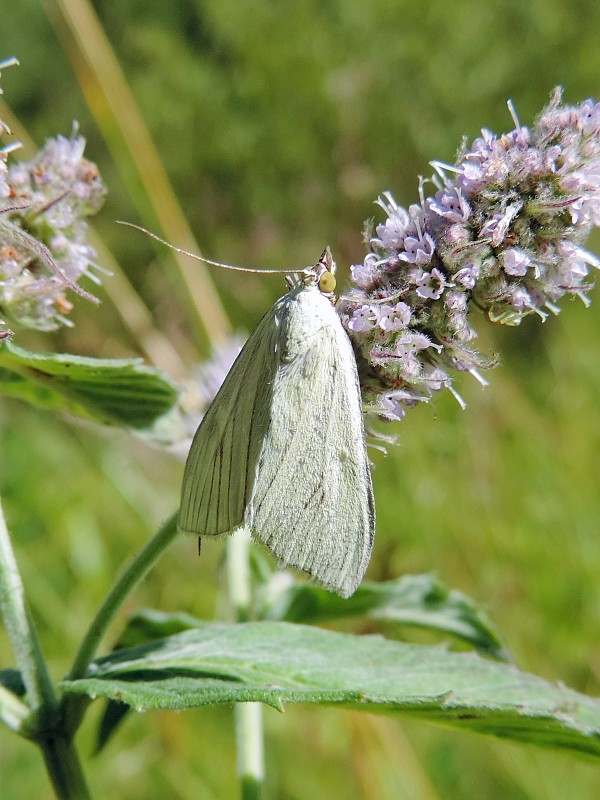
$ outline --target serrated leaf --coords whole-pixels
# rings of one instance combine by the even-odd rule
[[[178,389],[168,376],[160,370],[143,364],[142,359],[96,359],[69,354],[39,353],[29,351],[5,340],[0,345],[0,393],[25,400],[39,407],[64,409],[72,414],[104,424],[117,425],[137,429],[147,428],[173,407],[179,395]]]
[[[282,584],[275,574],[275,580],[263,587],[264,602],[261,617],[267,619],[278,619],[293,622],[316,623],[354,616],[363,616],[381,621],[411,625],[455,637],[470,644],[481,652],[500,660],[507,660],[507,655],[498,636],[484,613],[471,598],[459,591],[449,589],[442,581],[430,574],[408,575],[398,579],[379,583],[365,581],[350,598],[345,599],[307,582],[302,583]]]
[[[222,703],[260,701],[277,708],[296,702],[334,705],[381,713],[398,713],[507,738],[599,757],[600,753],[600,701],[520,671],[514,666],[487,660],[474,653],[454,653],[443,647],[412,645],[387,640],[379,636],[356,636],[282,622],[261,622],[232,625],[213,623],[138,647],[121,650],[92,664],[86,678],[61,684],[66,692],[118,700],[141,710],[153,708],[180,709]]]
[[[202,621],[183,612],[169,613],[151,609],[142,609],[133,615],[128,621],[115,647],[115,651],[127,647],[132,647],[204,625]],[[102,750],[130,710],[130,706],[118,701],[109,700],[99,722],[96,739],[96,754]]]

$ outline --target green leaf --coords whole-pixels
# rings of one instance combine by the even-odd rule
[[[138,647],[124,649],[91,664],[87,678],[61,684],[66,692],[119,700],[139,710],[154,708],[179,709],[222,703],[260,701],[281,710],[284,703],[298,702],[333,705],[373,712],[397,713],[502,737],[596,756],[600,755],[600,702],[562,686],[519,671],[515,666],[494,662],[472,653],[449,652],[445,647],[410,645],[372,636],[356,636],[282,622],[261,622],[232,625],[211,623]]]
[[[139,611],[129,619],[115,647],[115,651],[125,647],[132,647],[142,644],[193,628],[201,627],[204,623],[198,619],[182,612],[169,613],[150,609],[144,609]],[[96,754],[102,750],[130,710],[130,706],[118,701],[109,700],[99,722],[96,738]]]
[[[178,389],[168,376],[158,369],[144,365],[141,359],[97,359],[67,354],[42,353],[30,352],[6,340],[0,343],[0,393],[22,399],[34,405],[48,409],[63,409],[75,415],[101,423],[137,429],[147,428],[173,407],[179,395]]]
[[[430,630],[445,636],[451,635],[471,645],[484,654],[499,660],[509,660],[500,640],[484,614],[469,597],[458,591],[448,589],[443,582],[430,574],[405,576],[397,580],[379,583],[364,582],[352,597],[345,600],[308,582],[281,582],[281,573],[276,573],[276,579],[258,587],[261,594],[258,612],[261,619],[316,623],[329,622],[348,617],[364,617],[382,622],[407,624]],[[138,645],[186,630],[203,626],[205,622],[184,613],[168,613],[144,608],[131,617],[119,639],[118,647]]]
[[[456,590],[449,590],[445,584],[433,575],[408,575],[396,580],[378,583],[363,582],[354,594],[346,600],[306,582],[283,585],[281,589],[274,588],[282,585],[280,580],[263,586],[263,606],[260,612],[261,618],[286,620],[291,622],[316,623],[354,616],[363,616],[383,622],[408,624],[458,638],[470,644],[481,652],[500,660],[507,660],[507,654],[486,616],[468,596]]]
[[[26,690],[21,674],[18,670],[12,669],[0,669],[0,720],[16,733],[22,733],[24,723],[30,714],[30,710],[23,700]]]
[[[0,686],[2,686],[12,693],[19,697],[23,697],[27,691],[23,681],[22,676],[19,670],[8,668],[4,669],[0,669]]]
[[[109,699],[104,712],[99,722],[95,746],[95,753],[97,754],[103,749],[124,719],[131,710],[131,707],[124,703]]]
[[[125,647],[132,647],[158,639],[162,639],[187,630],[204,626],[206,622],[183,612],[168,613],[152,609],[141,609],[131,616],[118,640],[115,650],[121,649]]]

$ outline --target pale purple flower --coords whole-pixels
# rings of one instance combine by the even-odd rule
[[[532,309],[534,305],[531,295],[526,287],[516,285],[511,288],[510,297],[510,302],[513,307],[518,310],[525,311]]]
[[[439,269],[434,268],[429,272],[424,272],[421,278],[418,280],[416,292],[422,298],[424,298],[436,300],[440,298],[445,288],[450,285],[446,282],[445,277]]]
[[[431,347],[438,348],[441,346],[435,345],[424,333],[413,333],[405,335],[398,339],[396,346],[397,354],[406,355]]]
[[[461,268],[453,277],[454,282],[461,285],[466,289],[473,289],[476,283],[480,273],[480,269],[479,265],[473,263]]]
[[[578,126],[584,136],[597,136],[600,132],[600,103],[595,103],[591,100],[587,100],[580,106],[578,117]]]
[[[525,276],[531,261],[530,255],[518,248],[508,248],[502,252],[502,266],[506,274],[513,276]]]
[[[379,406],[377,410],[378,415],[385,419],[393,421],[399,421],[403,419],[406,413],[405,408],[402,404],[402,401],[398,399],[393,395],[383,395],[380,400]]]
[[[427,204],[428,209],[451,222],[464,222],[469,218],[470,212],[470,208],[459,187],[453,187],[447,187],[438,191],[434,197]]]
[[[354,311],[351,318],[348,323],[349,329],[357,333],[365,332],[373,330],[377,325],[377,314],[370,305],[363,305]]]
[[[451,381],[448,375],[445,371],[438,367],[430,364],[426,364],[423,369],[422,384],[431,392],[440,390],[451,383]]]
[[[383,331],[390,332],[397,331],[408,326],[411,318],[411,311],[410,306],[403,302],[397,302],[395,305],[383,304],[379,306],[372,306],[372,308],[377,314],[377,324]]]
[[[415,236],[407,236],[404,240],[404,252],[399,254],[400,260],[420,265],[430,264],[435,248],[435,243],[433,239],[428,233]]]
[[[483,168],[479,163],[465,162],[462,166],[457,181],[459,188],[467,194],[475,193],[481,189],[486,184],[484,179],[485,173]]]
[[[480,228],[479,235],[480,240],[490,238],[492,246],[498,247],[504,242],[512,222],[521,209],[522,203],[512,203],[501,211],[493,214]]]
[[[407,211],[396,203],[389,191],[382,196],[375,202],[383,208],[387,215],[385,222],[377,226],[376,231],[378,238],[373,242],[386,249],[391,249],[393,248],[402,249],[405,237],[416,232],[416,228]]]
[[[362,264],[352,265],[350,269],[353,282],[362,289],[369,290],[373,288],[377,272],[377,257],[371,253],[366,256]]]
[[[467,309],[468,305],[468,298],[466,292],[453,289],[445,292],[444,301],[447,308],[452,311],[463,311]]]

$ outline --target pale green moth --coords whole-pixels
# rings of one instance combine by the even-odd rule
[[[271,307],[243,348],[197,430],[185,465],[179,522],[179,529],[205,537],[230,533],[244,525],[285,564],[304,570],[328,589],[348,598],[356,589],[368,567],[374,535],[375,517],[372,484],[365,440],[359,380],[351,343],[332,304],[335,266],[328,248],[315,267],[303,271],[301,281]]]

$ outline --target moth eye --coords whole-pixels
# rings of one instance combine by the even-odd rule
[[[319,287],[320,291],[325,292],[333,292],[336,286],[336,281],[335,277],[332,272],[326,271],[322,275],[319,280]]]

